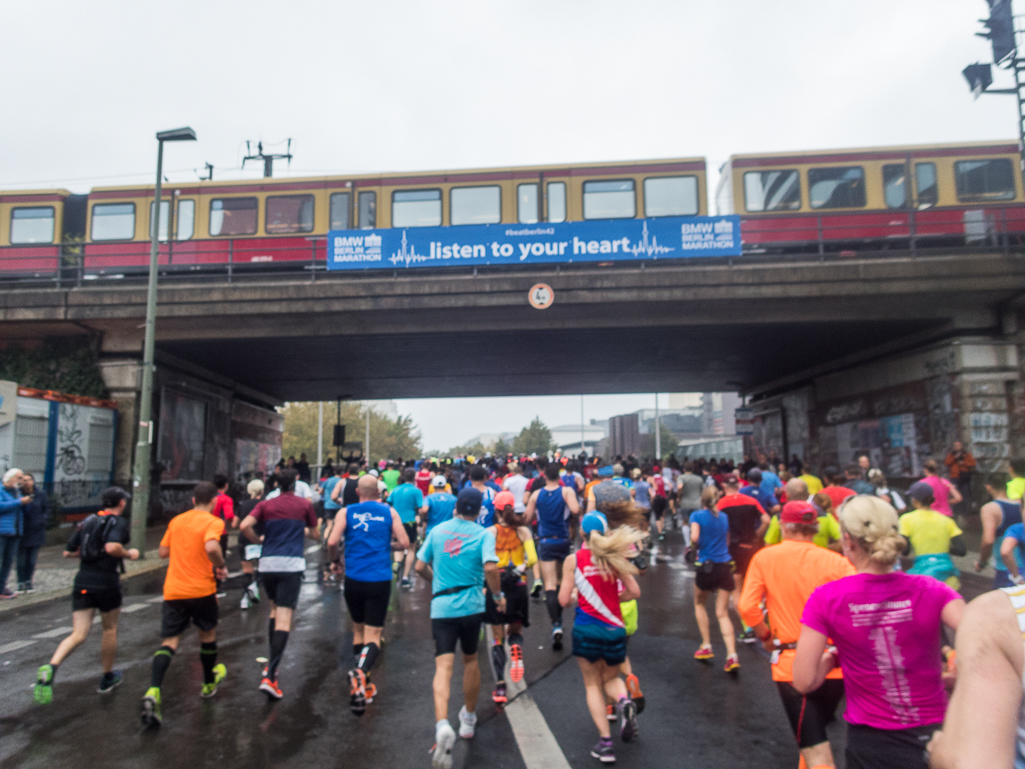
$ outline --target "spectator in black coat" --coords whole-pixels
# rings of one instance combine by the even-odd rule
[[[45,534],[50,515],[49,501],[46,492],[35,487],[34,478],[31,473],[23,473],[23,482],[21,486],[21,493],[32,500],[23,505],[23,534],[20,541],[17,559],[18,592],[30,592],[34,590],[32,582],[39,550],[45,541]]]

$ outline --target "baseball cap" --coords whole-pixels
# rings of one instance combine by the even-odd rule
[[[476,517],[480,510],[483,504],[483,494],[478,490],[472,487],[461,490],[457,498],[456,511],[458,515],[465,518]]]
[[[447,484],[447,480],[445,476],[440,474],[433,477],[431,483],[432,486],[438,488],[444,488]]]
[[[908,496],[920,502],[927,503],[935,500],[935,493],[931,485],[923,481],[919,481],[911,485],[907,492]]]
[[[515,507],[515,497],[510,491],[503,491],[498,493],[494,499],[493,503],[496,510],[507,506],[511,507]]]
[[[818,515],[814,506],[808,502],[802,501],[792,501],[786,503],[783,507],[781,512],[780,519],[781,523],[804,524],[809,524],[817,522]]]
[[[582,533],[586,535],[593,531],[598,531],[603,534],[607,533],[608,529],[608,522],[606,516],[599,512],[591,512],[584,516],[581,522],[581,527]]]

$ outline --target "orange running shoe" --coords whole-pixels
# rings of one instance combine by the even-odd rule
[[[739,657],[735,654],[729,656],[724,667],[724,671],[728,673],[736,673],[740,668]]]
[[[377,694],[377,690],[375,685],[368,680],[365,687],[366,691],[366,697],[365,701],[368,705],[372,703]]]
[[[348,676],[350,684],[350,708],[354,715],[361,716],[364,714],[366,707],[367,694],[366,685],[366,677],[363,671],[358,668],[353,668],[348,672]]]
[[[694,654],[694,659],[699,660],[708,660],[714,658],[714,653],[711,646],[700,646],[698,650]]]
[[[512,682],[517,683],[523,680],[524,674],[523,654],[522,647],[518,644],[514,644],[510,646],[510,678]]]
[[[614,705],[610,704],[606,706],[606,716],[608,721],[613,722],[617,721],[617,716],[616,709]]]
[[[283,697],[283,693],[276,680],[272,680],[268,677],[264,677],[259,687],[259,690],[264,692],[273,699],[280,699]]]
[[[492,694],[492,699],[495,704],[500,707],[504,706],[508,702],[506,682],[500,681],[496,683],[496,687]]]
[[[628,674],[625,680],[629,695],[636,705],[638,715],[643,712],[645,701],[644,695],[642,694],[637,676],[633,674]]]

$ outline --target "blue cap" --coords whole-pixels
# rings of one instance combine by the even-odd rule
[[[611,477],[613,474],[613,469],[611,465],[606,465],[598,470],[598,475],[604,477]]]
[[[458,515],[465,518],[476,518],[483,504],[483,493],[472,487],[468,487],[459,492],[457,499],[456,510]]]
[[[581,522],[581,530],[586,535],[593,531],[597,531],[604,535],[608,530],[608,522],[606,517],[603,513],[597,512],[591,512],[584,516]]]

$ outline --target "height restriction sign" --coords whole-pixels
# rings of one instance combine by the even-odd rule
[[[533,286],[530,290],[528,296],[530,304],[536,309],[545,309],[551,306],[554,300],[554,291],[550,286],[544,283],[540,283]]]

